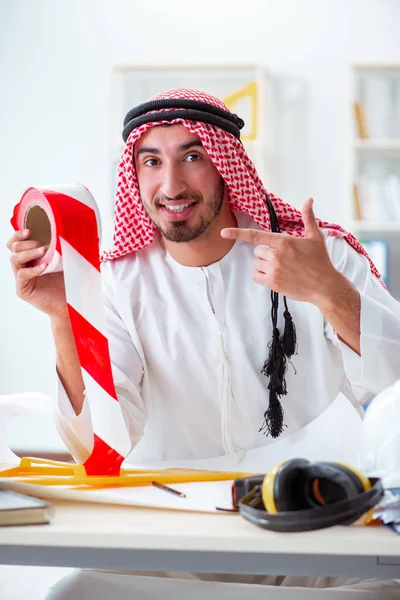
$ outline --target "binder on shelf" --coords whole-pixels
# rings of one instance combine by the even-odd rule
[[[353,187],[354,209],[354,211],[355,217],[357,221],[361,221],[363,220],[363,216],[360,198],[359,190],[357,184],[354,184]]]
[[[391,174],[383,178],[376,178],[367,173],[362,173],[357,181],[353,186],[354,216],[359,221],[364,220],[385,223],[400,223],[400,179],[396,174]]]
[[[387,203],[389,209],[394,220],[400,222],[400,178],[394,174],[390,174],[386,179],[384,183],[384,189],[385,199]]]
[[[361,139],[365,139],[369,138],[366,118],[364,105],[361,103],[354,103],[354,111],[357,129],[358,137]]]

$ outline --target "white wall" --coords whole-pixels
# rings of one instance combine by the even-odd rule
[[[71,181],[81,181],[94,193],[104,217],[110,213],[107,204],[110,186],[108,161],[110,68],[116,63],[169,64],[261,64],[276,72],[305,77],[309,81],[311,109],[310,194],[316,199],[318,216],[342,221],[347,190],[345,176],[349,121],[348,64],[354,62],[400,62],[400,1],[389,0],[204,0],[200,3],[170,0],[0,0],[0,172],[1,176],[0,239],[3,246],[11,233],[9,218],[21,191],[29,185]],[[4,246],[0,248],[0,375],[0,394],[32,390],[53,393],[54,356],[47,318],[16,299],[7,251]]]

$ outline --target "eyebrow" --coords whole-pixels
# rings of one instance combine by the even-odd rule
[[[179,146],[178,149],[179,152],[183,152],[193,147],[203,147],[203,143],[199,140],[194,140],[189,142],[188,142]],[[160,150],[155,147],[144,146],[138,150],[137,153],[137,157],[138,157],[142,154],[147,154],[145,153],[159,155],[161,154]]]

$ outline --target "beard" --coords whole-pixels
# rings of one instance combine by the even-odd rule
[[[164,238],[175,243],[179,243],[190,242],[199,238],[206,239],[210,233],[214,220],[220,212],[222,207],[224,196],[224,182],[222,177],[218,186],[213,195],[205,203],[201,193],[185,194],[180,194],[172,199],[175,200],[182,200],[183,202],[192,201],[199,203],[203,201],[203,206],[206,205],[206,212],[200,216],[196,224],[191,225],[186,221],[179,221],[171,222],[167,228],[162,226],[154,217],[153,211],[142,198],[142,202],[146,213],[159,230]],[[154,206],[156,210],[160,208],[161,204],[171,199],[164,196],[158,196],[154,198]]]

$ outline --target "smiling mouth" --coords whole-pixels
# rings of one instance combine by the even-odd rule
[[[184,222],[189,219],[192,214],[195,210],[198,203],[197,201],[193,201],[185,202],[180,201],[175,203],[161,204],[160,209],[161,213],[166,220],[170,222]]]
[[[196,203],[194,202],[190,202],[188,203],[184,203],[173,205],[161,205],[163,209],[164,208],[172,213],[176,213],[181,212],[190,206]]]

